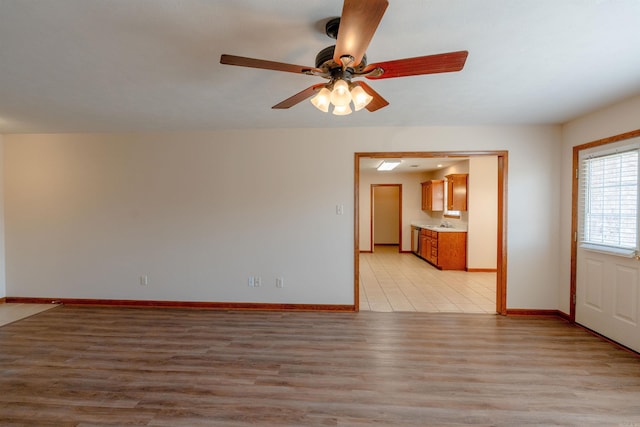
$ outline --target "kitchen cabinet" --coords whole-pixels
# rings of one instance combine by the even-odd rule
[[[420,244],[419,249],[420,253],[419,254],[421,258],[426,259],[428,258],[428,255],[430,251],[429,242],[429,236],[428,234],[429,230],[424,229],[420,229]]]
[[[427,211],[444,211],[444,180],[430,180],[422,183],[422,210]]]
[[[452,174],[446,176],[447,184],[447,210],[462,211],[467,211],[467,204],[468,196],[467,198],[468,182],[468,174]]]
[[[467,233],[460,231],[448,231],[442,232],[426,229],[420,229],[420,257],[424,259],[439,269],[444,270],[466,270],[466,241]]]

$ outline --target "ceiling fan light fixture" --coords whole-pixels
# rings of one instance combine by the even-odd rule
[[[333,110],[333,114],[336,115],[347,115],[352,113],[352,110],[348,103],[347,105],[341,106],[335,106]]]
[[[348,83],[342,79],[338,79],[334,84],[333,89],[331,93],[330,99],[332,104],[337,107],[341,107],[348,106],[352,99]]]
[[[366,107],[369,112],[374,112],[390,104],[370,86],[364,82],[352,84],[352,78],[382,79],[441,73],[459,72],[463,69],[469,53],[465,50],[379,62],[370,64],[367,60],[366,51],[376,31],[389,4],[389,0],[343,0],[342,16],[329,19],[325,26],[326,35],[337,40],[335,44],[320,51],[316,56],[315,67],[304,66],[261,59],[222,54],[220,58],[221,64],[285,72],[320,77],[330,81],[325,84],[314,84],[279,103],[271,108],[276,109],[287,109],[303,101],[315,96],[314,106],[324,112],[328,112],[332,108],[323,97],[327,93],[317,94],[318,88],[325,87],[329,93],[330,102],[338,115],[351,112],[351,102],[356,111]]]
[[[351,94],[354,106],[355,111],[358,111],[367,106],[374,98],[366,92],[360,85],[355,85],[351,91]]]
[[[326,113],[329,111],[330,100],[331,92],[325,87],[319,91],[317,95],[310,99],[310,102],[318,109]]]

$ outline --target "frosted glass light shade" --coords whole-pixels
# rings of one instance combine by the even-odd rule
[[[372,101],[373,97],[367,93],[361,86],[357,85],[351,91],[351,95],[353,100],[354,106],[355,111],[358,111],[365,107]]]
[[[348,103],[347,105],[341,106],[335,106],[333,110],[333,114],[336,115],[347,115],[352,113],[352,110]]]
[[[346,81],[340,79],[335,82],[331,95],[330,99],[332,104],[337,107],[341,107],[346,106],[351,102],[351,95],[349,91],[349,87]]]
[[[310,99],[310,102],[318,109],[326,113],[329,109],[331,92],[326,88],[322,88],[317,95]]]
[[[383,161],[377,168],[378,171],[388,171],[392,170],[399,165],[403,161],[399,160],[383,160]]]

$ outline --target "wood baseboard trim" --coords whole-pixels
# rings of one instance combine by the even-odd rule
[[[13,303],[60,304],[74,306],[134,307],[137,308],[180,308],[210,310],[275,311],[305,311],[328,312],[355,312],[355,305],[325,304],[301,304],[267,303],[221,302],[175,301],[141,300],[86,299],[64,298],[43,298],[21,297],[7,297],[5,301]]]
[[[521,309],[513,308],[506,311],[507,316],[525,316],[548,317],[558,317],[565,320],[569,321],[571,316],[559,310],[530,309]]]
[[[466,271],[469,272],[481,272],[496,273],[497,271],[497,269],[484,268],[467,268]]]
[[[6,303],[6,299],[7,298],[3,297],[1,298],[0,299],[0,304],[2,304]]]

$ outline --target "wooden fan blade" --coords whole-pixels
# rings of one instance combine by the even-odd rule
[[[283,101],[273,106],[272,109],[287,109],[314,95],[320,89],[326,85],[324,84],[318,84],[311,86]]]
[[[340,65],[342,56],[349,55],[355,58],[352,66],[356,66],[360,63],[388,5],[388,0],[344,0],[342,14],[340,20],[337,42],[333,57],[335,62]]]
[[[357,82],[369,95],[373,97],[373,100],[365,107],[368,111],[373,112],[390,104],[386,99],[385,99],[367,84],[364,82]]]
[[[452,72],[456,72],[462,70],[468,55],[467,51],[449,52],[448,53],[404,59],[390,61],[373,64],[369,64],[363,71],[364,74],[378,68],[382,69],[382,74],[378,75],[364,76],[370,79],[380,79],[439,73]]]
[[[220,60],[221,65],[222,64],[264,69],[296,73],[300,74],[310,70],[322,71],[312,67],[308,67],[297,65],[271,61],[224,54],[222,54]]]

